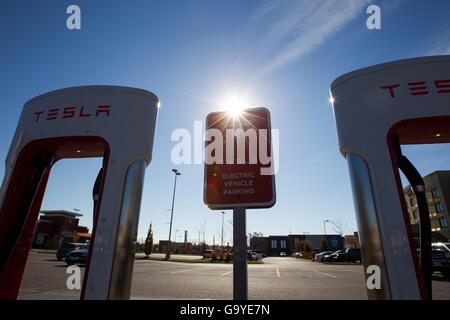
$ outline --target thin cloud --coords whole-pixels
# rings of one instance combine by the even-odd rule
[[[449,33],[450,27],[450,23],[446,22],[441,26],[440,30],[447,30],[447,32],[441,32],[430,39],[432,44],[427,46],[431,49],[425,49],[425,54],[430,56],[437,55],[446,55],[450,54],[450,38]]]
[[[275,56],[263,71],[265,73],[275,70],[303,57],[321,45],[328,39],[339,31],[359,15],[365,13],[365,8],[370,0],[318,0],[314,1],[306,0],[294,1],[273,1],[264,3],[254,16],[258,19],[270,20],[275,22],[265,36],[264,42],[271,45],[273,49],[282,47],[275,54]]]
[[[427,53],[427,55],[446,55],[450,54],[450,39],[445,39],[438,42],[438,43],[434,48]]]

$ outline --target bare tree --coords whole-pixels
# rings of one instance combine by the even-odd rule
[[[340,219],[338,219],[334,221],[329,221],[331,222],[333,231],[341,235],[343,237],[348,229],[348,224]]]

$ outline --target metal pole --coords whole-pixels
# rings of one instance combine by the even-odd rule
[[[246,208],[233,208],[233,256],[234,260],[233,267],[233,296],[234,300],[248,300],[248,286],[247,263],[247,250],[246,227]]]
[[[175,175],[175,180],[174,184],[173,195],[171,211],[171,216],[170,223],[169,234],[167,250],[166,255],[166,259],[170,259],[171,249],[171,234],[173,218],[173,214],[175,197],[176,186],[178,173],[174,171]]]
[[[224,211],[220,212],[222,213],[222,226],[221,241],[221,247],[223,247],[224,233],[224,217],[225,213]]]
[[[323,222],[324,228],[324,234],[323,241],[328,249],[329,249],[328,247],[328,243],[326,233],[326,227],[325,223],[329,221],[328,220],[324,220]]]

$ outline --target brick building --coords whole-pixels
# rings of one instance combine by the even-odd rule
[[[57,249],[63,242],[72,242],[77,240],[83,242],[90,239],[89,229],[87,227],[79,226],[79,218],[83,215],[78,213],[64,210],[42,210],[40,214],[35,230],[33,242],[33,248]]]

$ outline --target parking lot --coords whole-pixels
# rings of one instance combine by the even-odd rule
[[[248,266],[249,282],[249,299],[345,299],[358,300],[367,298],[362,265],[321,264],[288,257],[270,257],[265,259],[263,264],[252,264]],[[232,281],[233,273],[231,264],[187,263],[170,262],[138,259],[135,263],[131,296],[132,299],[232,299]],[[32,251],[28,259],[26,271],[19,296],[20,299],[78,299],[81,290],[68,290],[66,286],[66,264],[57,260],[53,254],[45,254]],[[434,299],[450,299],[450,281],[442,279],[439,275],[435,275],[433,283]]]

